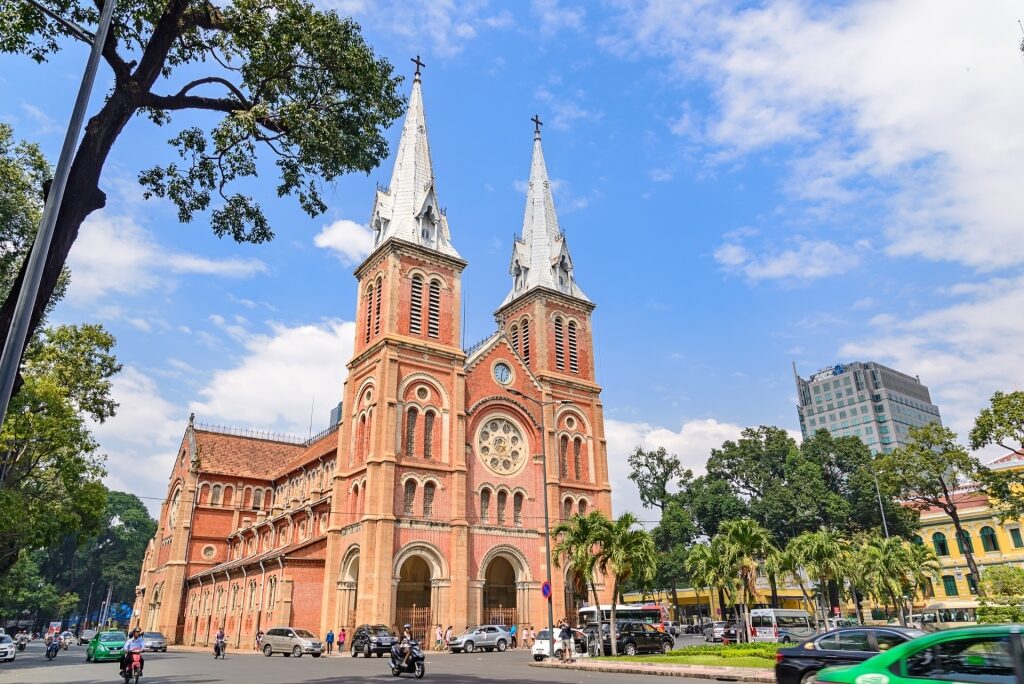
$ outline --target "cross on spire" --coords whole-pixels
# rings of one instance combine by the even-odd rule
[[[415,76],[419,77],[421,72],[421,68],[427,66],[420,60],[420,56],[416,54],[416,57],[410,60],[416,65]]]
[[[539,136],[541,127],[543,124],[540,119],[539,115],[535,114],[535,115],[531,120],[535,125],[535,134]]]

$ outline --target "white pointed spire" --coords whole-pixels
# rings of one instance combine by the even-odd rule
[[[451,244],[446,216],[439,206],[436,192],[423,105],[419,67],[423,66],[418,57],[414,61],[417,65],[389,188],[378,188],[371,219],[375,249],[392,237],[459,258],[459,254]]]
[[[534,288],[548,288],[585,301],[590,301],[574,281],[572,262],[564,234],[560,231],[542,148],[539,117],[534,117],[535,131],[531,169],[527,192],[526,206],[521,237],[514,242],[510,272],[513,277],[513,287],[503,302],[503,306]]]

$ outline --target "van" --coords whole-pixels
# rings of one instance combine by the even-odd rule
[[[307,653],[316,658],[321,656],[324,644],[311,633],[305,630],[288,627],[279,627],[267,630],[261,642],[264,655],[269,657],[276,653],[283,653],[286,657],[291,656],[299,657]]]
[[[815,634],[815,629],[809,615],[804,610],[790,609],[754,609],[750,610],[751,626],[754,633],[753,641],[758,642],[768,642],[791,643],[805,640]]]

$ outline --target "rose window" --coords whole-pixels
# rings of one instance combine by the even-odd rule
[[[499,474],[512,474],[520,470],[526,459],[526,443],[519,428],[510,420],[501,417],[488,419],[480,428],[477,438],[477,449],[479,457],[489,469]]]

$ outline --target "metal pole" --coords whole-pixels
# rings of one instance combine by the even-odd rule
[[[89,611],[91,607],[91,599],[94,585],[94,581],[90,583],[90,588],[88,596],[86,609],[85,616],[85,625],[79,629],[79,634],[81,634],[81,631],[88,628],[89,618]]]
[[[553,629],[553,589],[551,568],[552,562],[549,509],[547,479],[547,460],[545,416],[545,407],[543,402],[537,402],[541,412],[542,448],[543,488],[546,558],[546,570],[548,586],[552,588],[551,594],[547,599],[549,634],[551,639],[550,656],[554,659],[555,645],[555,637]]]
[[[890,536],[886,518],[882,499],[878,482],[877,476],[873,471],[873,477],[880,509],[884,532],[886,539],[890,539]]]
[[[55,170],[55,175],[45,205],[40,227],[31,251],[11,324],[0,360],[0,429],[6,416],[14,383],[18,370],[34,305],[39,291],[40,282],[48,254],[77,142],[91,94],[101,53],[111,21],[115,0],[105,0],[100,16],[96,33],[58,161]]]

